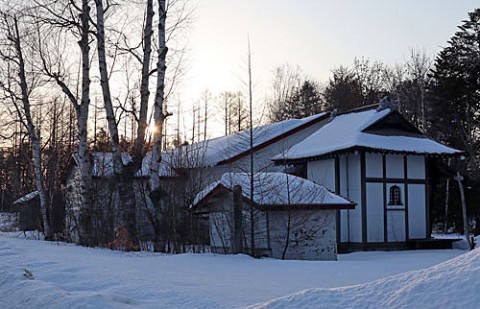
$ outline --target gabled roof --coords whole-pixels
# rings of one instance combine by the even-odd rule
[[[332,118],[330,122],[325,125],[301,142],[295,145],[284,154],[275,156],[273,161],[298,161],[311,159],[324,156],[333,153],[359,148],[368,149],[374,151],[408,153],[428,155],[452,155],[461,154],[461,151],[448,147],[428,138],[406,120],[395,110],[388,108],[383,109],[372,109],[342,114]],[[395,130],[389,122],[389,118],[395,118],[400,128],[399,130]],[[384,134],[381,133],[382,125],[385,130]],[[402,123],[398,122],[401,118]]]
[[[292,175],[271,172],[273,173],[255,173],[254,178],[254,186],[253,201],[256,206],[280,210],[289,205],[299,208],[342,209],[353,209],[356,204],[342,197],[331,192],[324,187],[309,180]],[[226,173],[217,181],[210,184],[196,196],[191,206],[191,209],[203,204],[219,192],[231,191],[236,184],[242,186],[242,194],[244,199],[250,200],[250,174],[246,173]]]
[[[184,151],[198,154],[200,166],[212,166],[230,163],[247,155],[250,149],[250,133],[248,129],[240,132],[229,135],[211,139],[190,145],[183,146]],[[256,151],[269,145],[282,138],[286,137],[312,125],[328,118],[328,113],[322,113],[301,119],[292,119],[256,127],[253,131],[253,150]]]
[[[249,136],[249,130],[245,130],[240,132],[225,136],[219,137],[169,150],[162,152],[162,160],[159,167],[159,176],[164,177],[176,177],[178,169],[200,167],[205,167],[231,163],[247,155],[250,151]],[[293,119],[265,125],[257,127],[253,129],[253,150],[257,151],[279,140],[302,130],[314,124],[327,119],[328,113],[321,113],[302,119]],[[91,152],[93,166],[92,167],[92,176],[97,177],[108,177],[113,175],[113,168],[112,153],[106,152]],[[135,176],[142,177],[148,176],[151,157],[151,153],[149,152],[145,155],[141,168]],[[122,153],[122,160],[124,164],[128,164],[132,159],[128,153]],[[73,164],[77,164],[77,160],[76,155],[73,155],[67,168],[67,175]]]

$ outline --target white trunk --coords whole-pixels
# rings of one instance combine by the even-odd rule
[[[468,220],[466,208],[466,203],[463,185],[462,182],[462,177],[458,171],[457,174],[457,180],[459,187],[461,197],[462,211],[464,230],[464,234],[466,241],[469,246],[470,250],[472,247],[470,240],[469,233]]]
[[[82,55],[82,89],[81,104],[79,105],[74,101],[72,101],[76,109],[77,115],[78,139],[79,143],[78,160],[81,176],[81,194],[82,201],[79,217],[79,228],[78,226],[80,244],[85,245],[93,245],[91,214],[92,210],[93,198],[92,178],[90,158],[88,148],[88,130],[87,130],[90,99],[90,80],[89,76],[90,72],[89,45],[89,24],[90,8],[88,4],[89,0],[82,0],[81,29],[81,39],[79,43]]]
[[[96,0],[97,22],[97,46],[100,75],[100,80],[110,137],[113,159],[113,166],[119,193],[120,209],[122,220],[121,225],[124,225],[128,231],[130,241],[134,244],[138,242],[136,230],[136,209],[135,194],[133,188],[133,181],[134,173],[131,165],[124,166],[119,142],[118,126],[116,121],[111,97],[106,57],[105,36],[104,9],[102,0]]]
[[[143,41],[144,45],[144,49],[142,65],[142,72],[140,90],[140,107],[136,139],[135,140],[135,144],[133,160],[136,169],[140,168],[143,156],[145,141],[145,136],[147,125],[147,117],[149,98],[150,94],[149,89],[150,65],[151,61],[153,26],[153,17],[154,13],[153,6],[153,0],[147,0],[146,16]]]
[[[165,116],[163,109],[166,65],[166,57],[168,50],[166,46],[165,24],[166,22],[166,0],[158,0],[159,7],[158,10],[159,15],[158,32],[158,51],[157,74],[157,79],[156,94],[154,104],[154,118],[155,128],[153,141],[152,158],[150,164],[150,172],[149,183],[151,192],[158,192],[160,185],[160,181],[158,172],[159,170],[159,165],[161,161],[162,139]]]
[[[39,134],[37,134],[32,118],[31,113],[29,95],[29,91],[26,79],[25,66],[22,47],[21,45],[17,19],[14,17],[14,35],[13,39],[18,59],[18,64],[21,93],[24,114],[27,125],[28,134],[32,142],[34,170],[37,190],[39,194],[41,215],[44,231],[45,239],[49,240],[52,239],[52,233],[47,215],[47,202],[46,195],[44,190],[42,169],[41,162],[40,143]]]

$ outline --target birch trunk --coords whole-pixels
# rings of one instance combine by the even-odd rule
[[[118,186],[121,218],[121,224],[125,226],[128,231],[129,239],[133,244],[137,244],[138,240],[136,234],[136,211],[135,194],[133,188],[133,177],[134,173],[131,164],[124,166],[120,147],[117,122],[116,121],[111,97],[108,73],[106,57],[105,38],[104,8],[102,0],[96,0],[97,24],[97,47],[101,86],[109,131],[112,151],[114,172]]]
[[[137,133],[135,142],[133,162],[135,166],[135,169],[139,169],[142,163],[145,141],[145,134],[147,126],[147,117],[149,98],[150,96],[149,87],[150,67],[152,50],[153,20],[154,13],[153,6],[153,0],[147,0],[146,16],[143,41],[144,43],[144,49],[142,65],[142,71],[140,91],[140,108],[138,122]]]
[[[23,56],[23,52],[21,44],[17,18],[13,16],[14,26],[14,37],[12,38],[14,42],[15,48],[18,58],[18,64],[21,93],[24,114],[26,121],[27,130],[32,143],[34,171],[37,190],[39,194],[41,215],[43,225],[45,240],[51,240],[53,236],[47,214],[47,201],[43,183],[43,177],[41,164],[40,141],[39,136],[33,123],[30,106],[29,93],[26,77],[25,68],[25,64]]]
[[[152,200],[156,204],[159,200],[159,191],[160,187],[159,170],[159,166],[161,161],[162,139],[164,122],[166,117],[163,110],[166,63],[166,57],[168,50],[166,46],[165,24],[166,22],[166,0],[158,0],[158,6],[159,19],[158,26],[158,51],[157,74],[157,82],[155,99],[154,104],[154,118],[155,128],[153,141],[152,158],[150,164],[149,182]]]
[[[456,176],[459,187],[461,199],[462,208],[462,212],[464,229],[464,234],[465,238],[470,250],[472,249],[472,245],[470,241],[469,233],[468,220],[466,208],[466,203],[463,184],[462,183],[463,178],[460,174],[458,171]]]
[[[93,202],[93,193],[91,167],[91,163],[88,148],[88,143],[87,128],[90,100],[89,94],[90,92],[90,80],[89,76],[90,72],[89,43],[89,24],[90,8],[87,0],[82,0],[81,27],[81,40],[79,41],[82,57],[82,84],[81,103],[79,106],[74,100],[72,103],[75,107],[77,115],[78,138],[79,142],[78,161],[81,177],[81,207],[79,217],[79,224],[78,228],[79,238],[80,245],[93,246],[92,223],[91,219]]]

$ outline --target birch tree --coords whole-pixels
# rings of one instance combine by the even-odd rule
[[[0,51],[0,56],[3,66],[3,70],[7,75],[0,84],[0,88],[4,91],[4,100],[9,100],[14,107],[23,126],[24,126],[32,144],[34,170],[36,187],[39,195],[41,216],[45,238],[47,240],[53,240],[53,235],[50,226],[47,211],[48,205],[45,190],[44,190],[40,140],[40,132],[33,122],[31,98],[32,92],[36,84],[36,78],[32,76],[28,77],[29,72],[27,72],[25,55],[31,53],[25,51],[25,43],[24,39],[28,37],[28,31],[21,32],[19,28],[19,20],[23,16],[12,15],[8,12],[2,11],[0,14],[1,39],[2,48]]]
[[[68,99],[76,114],[78,147],[77,156],[81,178],[80,186],[81,198],[81,205],[78,230],[80,244],[93,246],[91,214],[93,203],[93,193],[90,155],[88,147],[88,126],[91,82],[90,78],[91,64],[90,46],[91,42],[91,13],[90,0],[82,0],[79,5],[75,0],[66,3],[55,0],[49,0],[45,1],[35,0],[35,9],[40,13],[33,16],[40,28],[37,47],[41,60],[39,70],[48,78],[55,83]],[[76,83],[80,85],[80,97],[77,93],[75,85],[69,85],[68,72],[60,68],[66,67],[62,64],[67,60],[62,58],[61,52],[54,53],[52,48],[56,48],[54,37],[48,35],[40,36],[41,29],[43,33],[51,35],[61,33],[74,40],[78,40],[78,45],[80,53],[81,80]]]

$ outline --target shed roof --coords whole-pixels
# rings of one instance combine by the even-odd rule
[[[13,205],[17,204],[21,204],[26,203],[32,200],[38,196],[39,195],[39,191],[36,190],[36,191],[31,192],[21,197],[13,202]]]
[[[371,109],[357,112],[353,112],[342,114],[332,118],[330,122],[320,128],[306,139],[290,148],[285,154],[278,155],[273,158],[274,161],[292,161],[313,158],[323,156],[332,153],[359,147],[370,149],[375,151],[398,152],[428,155],[450,155],[461,154],[461,151],[443,145],[427,137],[415,128],[396,111],[389,108],[383,109]],[[406,129],[402,134],[401,130],[389,130],[391,134],[379,134],[378,127],[373,130],[368,130],[382,121],[389,115],[394,115],[402,119],[412,129]]]
[[[355,203],[331,192],[323,186],[306,179],[296,176],[283,173],[271,173],[255,173],[254,178],[254,184],[253,201],[257,206],[266,207],[270,207],[274,209],[285,209],[286,205],[301,207],[315,207],[327,209],[354,209]],[[210,198],[214,196],[219,189],[231,191],[236,184],[242,186],[242,194],[244,198],[250,200],[250,174],[246,173],[225,173],[220,180],[214,182],[209,185],[196,196],[191,206],[191,209],[203,204]]]

